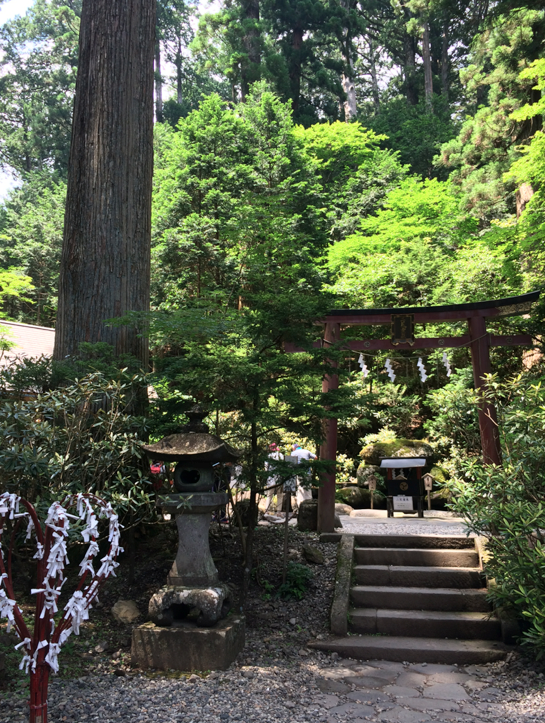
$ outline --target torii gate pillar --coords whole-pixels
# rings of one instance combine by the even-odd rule
[[[490,352],[490,337],[486,330],[485,318],[481,316],[475,316],[468,319],[469,334],[471,341],[470,345],[475,389],[482,394],[486,389],[484,376],[491,373]],[[496,410],[494,405],[487,400],[480,401],[478,414],[483,460],[485,464],[492,464],[501,465],[501,451]]]

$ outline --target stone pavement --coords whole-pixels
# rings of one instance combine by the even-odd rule
[[[322,694],[313,699],[319,710],[327,709],[326,723],[344,722],[359,723],[364,720],[383,721],[387,723],[423,723],[427,721],[455,721],[471,723],[494,719],[515,720],[509,717],[508,706],[497,701],[511,697],[494,685],[486,666],[469,666],[465,668],[454,666],[430,664],[408,664],[380,661],[341,661],[337,667],[326,671],[316,681]]]

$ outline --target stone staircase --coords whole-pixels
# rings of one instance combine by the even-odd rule
[[[312,642],[310,646],[358,659],[380,659],[413,663],[480,664],[503,659],[510,649],[501,642],[501,622],[494,617],[486,597],[487,589],[474,539],[463,536],[409,535],[356,535],[350,584],[344,586],[347,593],[349,588],[347,636]],[[342,586],[337,579],[337,595]]]

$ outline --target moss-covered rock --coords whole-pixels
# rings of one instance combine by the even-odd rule
[[[356,486],[348,486],[343,488],[337,489],[336,496],[336,501],[349,505],[355,509],[366,509],[370,508],[371,492],[367,489]],[[383,496],[375,492],[374,495],[374,508],[383,510],[386,506],[386,501]]]
[[[380,468],[376,465],[368,465],[364,462],[362,462],[357,469],[357,484],[361,487],[368,487],[368,480],[370,476],[374,476],[377,481],[377,488],[382,488],[383,474],[380,472]]]
[[[440,485],[445,483],[449,478],[449,476],[446,470],[438,466],[434,466],[430,469],[430,473],[434,479],[434,483],[436,483]]]
[[[381,458],[396,457],[424,457],[430,460],[433,456],[433,450],[430,445],[420,440],[411,440],[402,438],[398,438],[388,442],[377,442],[366,446],[361,450],[360,454],[367,466],[375,466],[380,465]]]

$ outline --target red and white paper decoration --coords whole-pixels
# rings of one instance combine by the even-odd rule
[[[26,672],[35,673],[39,651],[48,647],[45,661],[54,673],[58,672],[58,656],[61,646],[72,633],[79,634],[81,623],[89,618],[89,611],[101,584],[109,575],[115,575],[116,558],[123,550],[120,545],[120,523],[110,504],[90,494],[80,494],[69,497],[63,503],[55,502],[50,506],[45,523],[45,532],[35,529],[39,522],[33,507],[15,494],[5,493],[0,496],[0,616],[8,619],[8,631],[13,626],[22,640],[15,649],[23,648],[24,655],[19,667]],[[35,645],[24,622],[21,610],[13,598],[13,587],[5,568],[1,542],[5,517],[14,520],[24,517],[28,518],[27,541],[33,533],[37,539],[37,551],[34,557],[38,562],[40,586],[31,590],[31,594],[39,596],[37,608],[39,613],[34,620],[39,632]],[[57,602],[65,581],[64,568],[68,561],[66,543],[71,520],[83,521],[82,539],[90,545],[80,567],[81,580],[78,588],[69,599],[64,609],[64,614],[56,626],[54,616],[58,609]],[[109,523],[109,549],[98,571],[94,571],[92,561],[98,552],[98,518],[106,518]],[[69,514],[65,508],[76,505],[77,515]],[[90,574],[92,578],[90,584],[84,587],[84,582]],[[21,503],[27,510],[19,513]],[[46,616],[50,624],[44,627]]]

